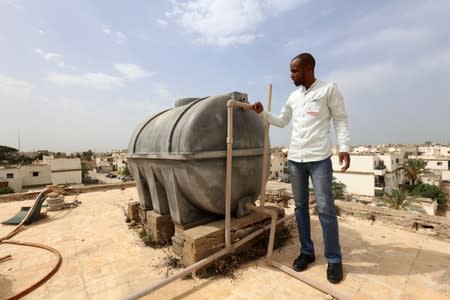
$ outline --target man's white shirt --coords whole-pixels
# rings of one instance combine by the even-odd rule
[[[263,111],[260,115],[265,121],[277,127],[284,127],[292,120],[293,123],[292,128],[291,140],[288,152],[288,159],[297,162],[306,162],[317,161],[325,159],[332,155],[332,150],[330,132],[330,120],[333,119],[340,152],[350,152],[350,135],[348,127],[348,118],[345,111],[344,100],[336,85],[337,84],[316,80],[307,91],[303,85],[291,94],[282,108],[280,115],[276,116],[269,112]]]

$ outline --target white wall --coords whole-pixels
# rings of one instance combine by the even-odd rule
[[[80,158],[59,158],[55,159],[50,157],[44,157],[44,162],[50,166],[52,183],[55,184],[80,184],[82,181],[81,162]]]
[[[445,181],[450,181],[450,171],[448,170],[446,171],[442,171],[442,180]]]
[[[336,180],[341,182],[346,185],[346,193],[358,194],[359,195],[374,196],[375,194],[374,189],[375,191],[374,184],[374,174],[366,174],[350,173],[344,172],[346,173],[334,173],[333,175],[336,179]]]
[[[374,163],[376,159],[373,155],[367,154],[369,155],[351,155],[350,153],[351,159],[350,168],[346,171],[351,172],[373,172],[374,168]],[[333,168],[333,170],[337,171],[341,171],[340,170],[342,166],[339,163],[339,158],[336,154],[331,157]]]
[[[0,181],[4,181],[8,182],[8,186],[12,188],[15,192],[22,192],[22,181],[20,173],[20,169],[16,168],[7,167],[5,168],[0,168]],[[12,174],[12,178],[8,178],[8,174]]]
[[[391,172],[396,171],[404,162],[404,153],[399,152],[401,153],[392,153],[380,155],[380,159],[384,162],[384,164],[386,167],[386,171]]]
[[[269,175],[272,176],[280,176],[284,174],[284,168],[287,168],[287,161],[288,161],[286,156],[283,152],[279,151],[281,152],[275,152],[271,154],[271,163]]]
[[[427,160],[427,164],[426,168],[432,170],[448,170],[448,164],[449,166],[448,160]]]
[[[31,189],[35,187],[41,187],[47,185],[52,185],[50,166],[48,165],[24,165],[20,167],[20,174],[22,178],[22,189],[24,190]],[[33,176],[33,172],[37,172],[38,176]]]

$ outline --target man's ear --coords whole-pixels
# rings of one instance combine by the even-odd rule
[[[304,67],[304,71],[307,72],[311,72],[312,70],[312,66],[310,64],[306,64]]]

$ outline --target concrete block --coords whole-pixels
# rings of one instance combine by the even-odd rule
[[[185,230],[181,233],[181,228],[178,228],[179,231],[175,235],[179,237],[182,236],[184,240],[182,255],[184,265],[188,266],[224,248],[225,234],[225,220],[219,220],[204,225]],[[241,237],[240,232],[247,230],[250,232],[258,229],[263,225],[270,224],[270,217],[266,215],[258,213],[252,213],[249,215],[238,219],[234,218],[231,219],[231,239],[232,243],[237,241]],[[247,247],[244,244],[242,248]],[[255,227],[252,231],[251,227]]]
[[[139,221],[139,202],[136,200],[132,200],[127,203],[127,216],[129,220]]]
[[[142,224],[144,224],[144,228],[151,233],[152,241],[159,243],[165,243],[169,242],[174,234],[175,229],[170,214],[161,215],[157,213],[152,210],[149,210],[145,212],[146,217],[145,218],[146,222]]]

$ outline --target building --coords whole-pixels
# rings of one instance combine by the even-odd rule
[[[54,156],[43,156],[42,162],[50,166],[52,183],[56,185],[61,184],[82,184],[82,177],[81,162],[80,158],[54,158]]]
[[[0,187],[10,186],[15,192],[23,192],[29,190],[42,188],[48,185],[69,184],[81,184],[81,163],[79,158],[73,158],[67,159],[63,158],[59,159],[55,159],[51,156],[44,156],[44,159],[39,161],[34,161],[32,165],[8,166],[4,166],[0,167]]]
[[[5,167],[0,167],[0,187],[4,188],[9,186],[11,188],[16,192],[18,192],[22,191],[22,185],[20,173],[20,169],[16,166],[3,166]]]
[[[337,155],[332,155],[333,176],[339,181],[345,184],[347,193],[369,196],[375,196],[382,195],[385,190],[398,188],[403,181],[403,171],[399,168],[403,161],[403,153],[390,153],[386,154],[376,153],[365,153],[363,154],[351,153],[351,161],[350,168],[345,172],[341,172],[341,165],[339,165],[339,159]]]
[[[448,157],[441,155],[437,156],[425,155],[419,156],[408,156],[408,159],[420,159],[426,162],[426,170],[429,171],[428,174],[423,174],[420,178],[422,182],[439,186],[440,180],[446,180],[447,173],[450,169],[450,156]]]
[[[450,147],[447,145],[432,144],[428,144],[426,145],[422,145],[418,147],[418,151],[420,156],[441,157],[450,157]]]
[[[127,167],[127,152],[126,152],[119,150],[113,150],[111,154],[113,161],[114,170],[119,171],[117,172],[122,173]]]
[[[273,178],[273,179],[286,174],[289,174],[288,168],[287,149],[282,149],[284,150],[272,152],[271,155],[271,160],[269,174],[269,178]]]
[[[51,170],[49,165],[45,164],[34,164],[30,165],[24,165],[20,166],[21,190],[15,192],[20,192],[44,187],[52,184],[51,175]]]
[[[112,172],[114,169],[113,159],[111,156],[101,155],[97,155],[95,158],[95,162],[96,166],[94,169],[95,172],[99,173],[103,173]]]

